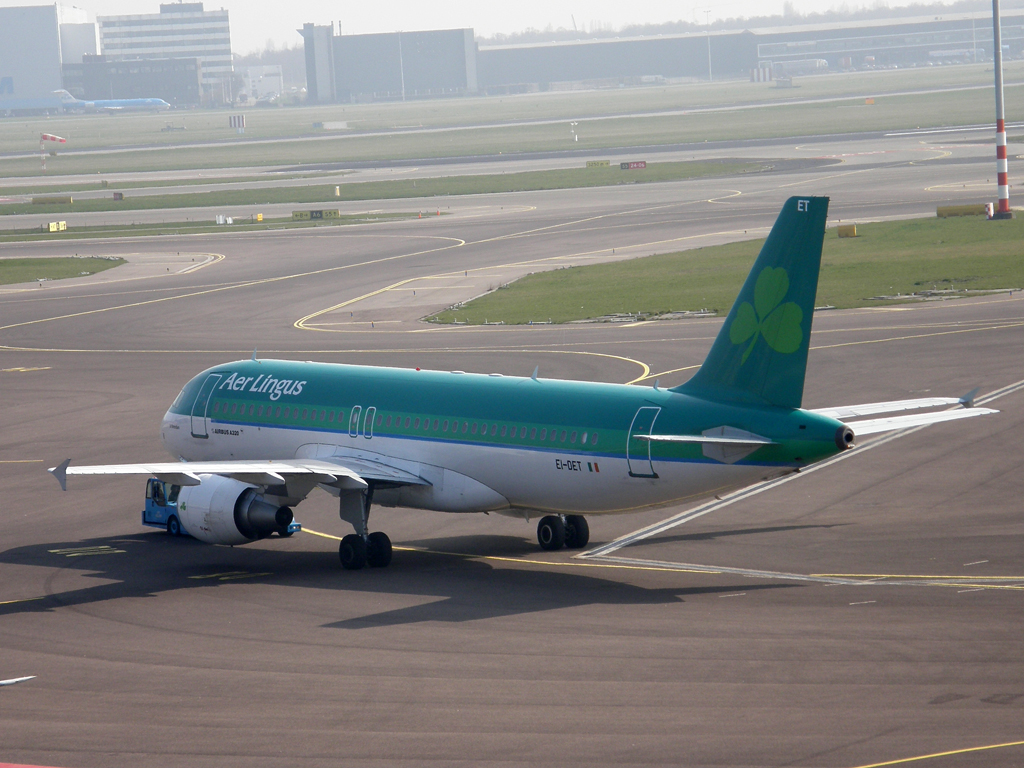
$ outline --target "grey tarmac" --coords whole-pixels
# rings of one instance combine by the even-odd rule
[[[830,169],[752,178],[501,196],[458,201],[452,216],[337,229],[4,247],[4,255],[127,254],[135,272],[0,290],[0,679],[35,678],[0,690],[0,761],[58,766],[694,765],[848,768],[950,752],[914,765],[967,766],[1024,764],[1024,556],[1023,390],[991,402],[1000,415],[918,430],[595,559],[537,550],[533,524],[510,518],[377,509],[373,516],[397,548],[390,569],[344,572],[333,537],[347,533],[326,493],[312,496],[295,510],[307,533],[236,548],[211,547],[139,526],[143,489],[137,480],[81,478],[64,494],[44,469],[69,456],[82,463],[163,459],[156,426],[183,382],[210,364],[251,355],[528,375],[539,364],[542,376],[670,386],[685,380],[700,363],[720,325],[716,318],[626,325],[434,328],[418,318],[526,271],[719,242],[762,233],[790,194],[831,194],[834,219],[851,220],[933,214],[935,205],[992,195],[971,163],[934,165],[910,143]],[[804,401],[808,407],[981,391],[981,397],[1024,379],[1024,297],[1016,295],[817,314]],[[591,518],[592,549],[686,510],[683,505],[629,516]]]

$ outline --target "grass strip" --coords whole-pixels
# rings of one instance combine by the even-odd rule
[[[101,181],[82,183],[0,188],[0,197],[27,196],[44,196],[68,194],[79,192],[107,190],[129,190],[183,186],[211,186],[231,184],[250,183],[271,180],[277,181],[282,180],[305,179],[328,175],[334,177],[351,173],[351,171],[333,171],[335,172],[278,174],[270,176],[266,173],[256,176],[241,176],[233,177],[211,176],[205,177],[201,175],[186,179],[144,179],[135,181],[111,182],[105,184]]]
[[[330,145],[350,132],[315,129],[316,123],[345,122],[352,131],[370,131],[468,126],[528,120],[554,120],[564,148],[571,139],[569,122],[619,115],[770,102],[785,103],[795,99],[884,97],[891,93],[992,85],[991,63],[980,64],[831,74],[796,78],[793,88],[779,88],[770,83],[752,83],[740,80],[525,94],[513,96],[447,98],[353,104],[325,104],[275,109],[247,109],[245,136],[238,136],[229,125],[228,115],[238,113],[230,109],[207,109],[165,113],[77,114],[3,119],[0,135],[0,152],[29,152],[39,173],[38,145],[40,133],[54,133],[69,139],[68,149],[120,149],[140,160],[139,155],[130,151],[137,146],[179,146],[186,143],[229,142],[249,145],[243,150],[249,162],[262,161],[266,148],[253,149],[253,141],[328,135]],[[1004,61],[1004,82],[1008,88],[1024,79],[1024,61]],[[324,150],[306,145],[303,162],[320,161]],[[65,158],[60,156],[52,161],[48,174],[52,175]],[[209,148],[209,156],[216,157],[222,148]],[[167,131],[168,123],[187,130]],[[580,142],[587,141],[587,132],[582,130]],[[1015,101],[1008,96],[1008,110]]]
[[[106,238],[235,232],[247,232],[337,226],[415,218],[420,214],[407,212],[346,215],[336,219],[312,221],[297,221],[290,218],[265,219],[261,222],[252,221],[248,218],[236,221],[230,225],[219,225],[209,221],[196,221],[122,225],[104,225],[71,227],[63,232],[52,233],[44,232],[37,228],[0,231],[0,243],[48,240],[73,240],[87,238]]]
[[[1024,287],[1024,218],[998,222],[966,217],[954,219],[921,219],[858,225],[858,238],[838,238],[836,229],[826,232],[816,305],[843,308],[873,306],[914,301],[906,295],[923,290],[992,290]],[[654,316],[675,311],[710,309],[722,314],[729,310],[763,243],[760,239],[585,267],[574,267],[533,274],[479,298],[430,318],[433,322],[475,324],[500,322],[515,324],[550,321],[560,323],[626,313]],[[899,295],[906,298],[882,301],[870,297]]]
[[[214,192],[126,197],[122,202],[107,198],[82,200],[69,204],[52,205],[8,204],[0,206],[0,214],[17,215],[30,213],[51,214],[74,212],[87,212],[228,206],[245,206],[284,203],[329,205],[336,202],[479,194],[602,186],[618,184],[668,181],[756,172],[772,168],[770,163],[730,160],[651,163],[644,169],[622,170],[618,167],[578,168],[513,173],[386,181],[356,182],[341,185],[336,197],[334,184],[268,188],[256,190],[227,190]]]
[[[0,258],[0,285],[6,285],[46,280],[46,281],[91,275],[126,263],[123,258],[85,257],[56,257],[52,258]]]
[[[836,102],[782,104],[735,111],[640,115],[617,118],[598,116],[580,119],[572,135],[567,122],[515,125],[487,125],[422,133],[397,132],[384,135],[339,135],[315,143],[298,136],[255,146],[246,142],[140,151],[133,148],[111,150],[98,154],[60,154],[49,162],[46,175],[129,172],[267,166],[318,167],[334,163],[508,154],[512,153],[599,149],[701,142],[713,137],[720,141],[793,137],[967,125],[990,119],[992,94],[990,87],[956,92],[877,96],[869,106],[862,97]],[[38,155],[3,160],[0,176],[42,176]],[[1024,103],[1014,96],[1021,86],[1007,83],[1007,120],[1024,120]]]

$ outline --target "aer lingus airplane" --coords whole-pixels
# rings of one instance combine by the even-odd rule
[[[68,461],[50,470],[65,488],[67,475],[146,474],[181,487],[177,505],[181,524],[192,536],[212,544],[241,544],[287,529],[294,507],[317,486],[338,498],[340,516],[355,528],[339,545],[343,567],[386,566],[392,557],[389,537],[367,529],[371,503],[450,512],[491,512],[540,518],[537,537],[543,549],[586,546],[590,534],[584,514],[613,514],[678,503],[798,470],[854,446],[855,436],[992,413],[990,409],[972,407],[971,398],[932,398],[812,410],[801,406],[828,197],[793,197],[786,202],[703,365],[691,380],[671,389],[507,376],[255,359],[214,366],[187,382],[164,416],[160,431],[164,445],[180,462],[70,467]]]

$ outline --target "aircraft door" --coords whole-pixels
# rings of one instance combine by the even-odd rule
[[[657,478],[651,459],[651,443],[647,440],[636,439],[636,435],[649,436],[652,432],[654,423],[661,409],[657,407],[640,407],[635,415],[629,430],[626,449],[629,477],[648,478]]]
[[[191,437],[208,439],[208,407],[211,395],[216,386],[223,377],[219,374],[210,374],[204,382],[193,404],[191,415]]]

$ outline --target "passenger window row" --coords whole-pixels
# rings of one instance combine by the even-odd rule
[[[384,414],[371,407],[367,409],[366,418],[361,420],[361,407],[356,405],[352,410],[349,426],[349,436],[359,436],[361,421],[363,436],[372,437],[374,429],[402,429],[417,432],[486,437],[498,437],[515,440],[528,440],[532,442],[564,443],[596,446],[599,440],[598,433],[585,431],[581,434],[574,430],[503,424],[493,422],[458,419],[452,420],[427,417],[414,417],[397,414]],[[313,409],[285,406],[261,405],[216,401],[212,414],[224,416],[234,415],[331,424],[344,422],[344,410]]]
[[[230,415],[248,416],[259,418],[266,418],[300,420],[327,423],[334,423],[336,414],[335,410],[301,408],[285,406],[259,405],[218,401],[214,405],[213,414],[225,416]],[[337,421],[341,422],[344,418],[344,412],[339,410],[337,414]]]

